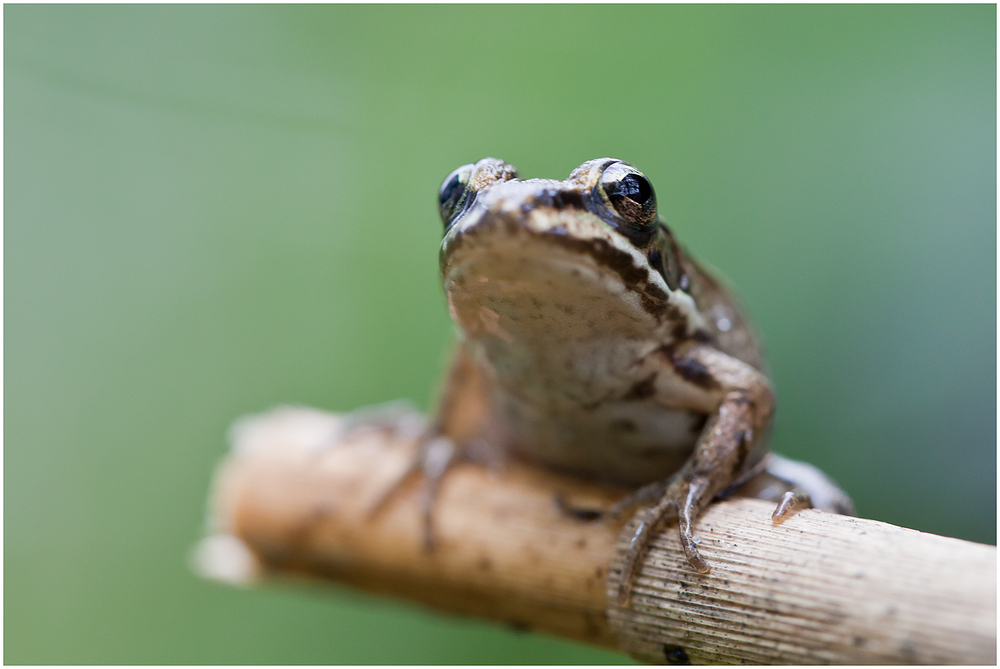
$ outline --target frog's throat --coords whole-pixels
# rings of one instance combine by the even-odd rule
[[[532,304],[541,299],[551,299],[553,308],[573,308],[585,299],[609,312],[621,313],[622,318],[642,321],[646,332],[662,330],[664,339],[686,338],[705,325],[690,295],[679,290],[670,290],[660,274],[651,268],[644,254],[595,216],[573,211],[539,208],[526,213],[499,209],[460,222],[443,240],[441,252],[442,276],[455,319],[462,323],[455,312],[456,296],[463,302],[474,292],[476,300],[510,300],[512,294],[526,295],[535,294]],[[545,313],[538,312],[534,316],[541,319]]]

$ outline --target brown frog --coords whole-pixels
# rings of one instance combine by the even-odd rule
[[[850,498],[816,468],[768,454],[768,428],[774,412],[774,394],[757,339],[726,288],[679,245],[657,210],[656,194],[648,179],[629,163],[609,158],[586,161],[564,180],[520,179],[515,167],[489,157],[451,172],[439,190],[439,211],[445,227],[439,262],[450,313],[462,334],[435,417],[423,433],[414,470],[422,469],[428,479],[424,497],[427,545],[431,546],[431,507],[436,488],[453,457],[460,453],[490,460],[507,454],[576,475],[637,487],[635,493],[600,515],[616,516],[635,505],[649,504],[627,553],[618,603],[628,603],[631,578],[652,532],[665,521],[677,518],[682,547],[694,570],[710,571],[698,550],[691,526],[706,505],[752,479],[768,476],[787,483],[774,495],[775,486],[757,486],[781,501],[773,517],[777,523],[803,503],[839,513],[853,513]]]

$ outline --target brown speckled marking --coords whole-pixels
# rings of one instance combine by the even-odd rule
[[[681,377],[690,382],[703,388],[710,389],[716,389],[720,387],[718,383],[706,367],[698,361],[685,359],[676,359],[672,361],[674,369]]]
[[[622,398],[627,401],[648,399],[656,393],[656,383],[657,374],[654,372],[642,380],[634,384]]]
[[[658,353],[664,357],[671,365],[677,374],[689,382],[704,389],[715,390],[721,387],[719,383],[704,364],[695,359],[677,355],[675,343],[659,347]]]

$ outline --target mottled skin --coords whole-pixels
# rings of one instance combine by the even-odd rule
[[[588,160],[563,181],[519,179],[514,167],[490,158],[458,169],[444,181],[439,198],[445,231],[439,260],[451,315],[463,335],[441,398],[438,413],[421,440],[420,463],[429,479],[425,500],[429,541],[430,507],[436,487],[456,449],[489,460],[511,455],[572,474],[641,487],[609,511],[613,516],[638,503],[651,504],[628,550],[619,601],[627,604],[632,574],[652,531],[667,518],[677,516],[682,546],[693,568],[705,573],[710,569],[696,548],[691,526],[709,501],[767,468],[767,430],[774,410],[774,396],[756,339],[728,291],[678,245],[656,210],[655,193],[643,175],[626,163],[611,159]],[[850,511],[850,500],[832,484],[809,489],[831,510]],[[778,519],[805,497],[798,489],[785,497]]]

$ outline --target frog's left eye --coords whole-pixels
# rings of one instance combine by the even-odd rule
[[[469,182],[475,167],[473,163],[458,168],[449,174],[444,180],[439,190],[438,196],[439,212],[443,223],[446,228],[450,225],[456,214],[461,211],[466,200]]]
[[[600,185],[604,195],[617,214],[631,226],[641,229],[651,225],[656,220],[656,196],[651,184],[643,174],[627,163],[618,162],[606,167],[601,176]]]

